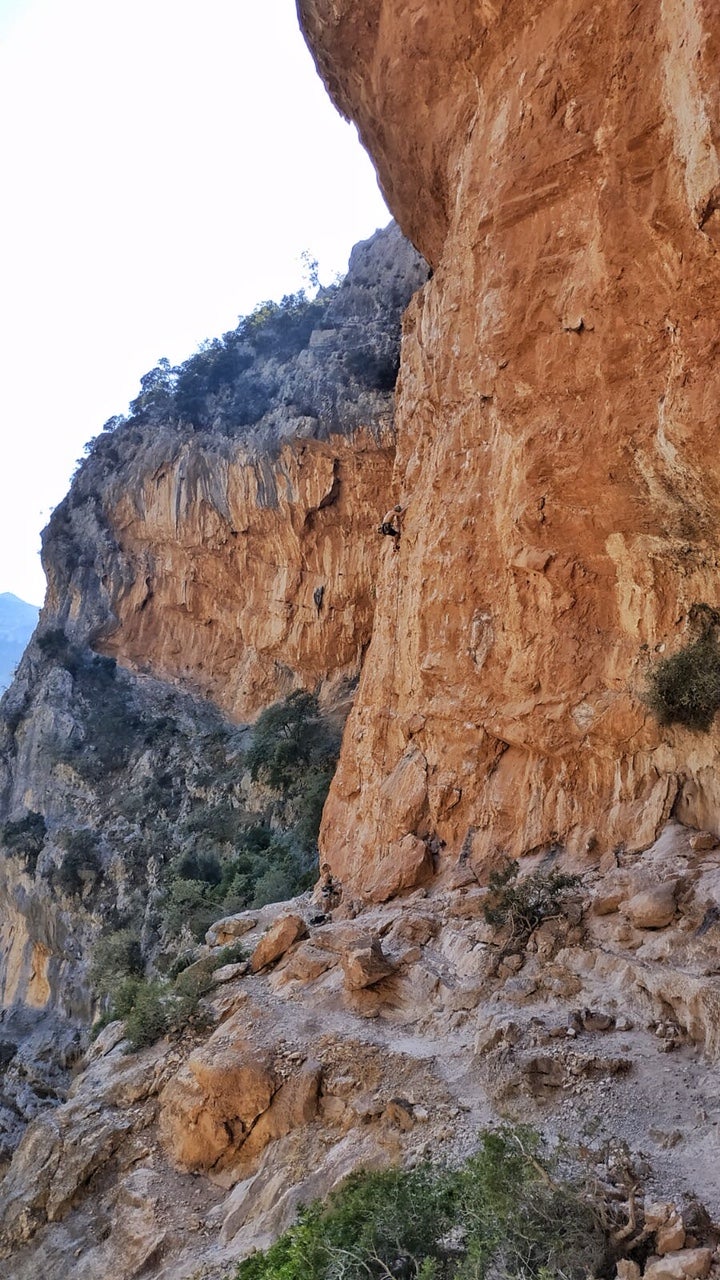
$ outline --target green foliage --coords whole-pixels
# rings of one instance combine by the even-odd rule
[[[485,1276],[505,1277],[509,1280],[548,1280],[549,1276],[561,1280],[581,1280],[597,1273],[607,1259],[608,1247],[599,1219],[589,1202],[573,1187],[550,1176],[541,1162],[541,1146],[538,1136],[525,1126],[484,1133],[479,1152],[467,1162],[458,1176],[458,1219],[465,1233],[465,1255],[453,1274],[459,1280],[484,1280]]]
[[[316,696],[298,689],[284,700],[265,709],[260,715],[254,727],[253,742],[246,756],[246,763],[254,780],[260,779],[272,790],[282,797],[293,818],[292,831],[300,850],[307,852],[315,849],[322,811],[336,764],[340,746],[340,733],[320,713]]]
[[[170,1028],[171,1016],[166,987],[160,980],[151,982],[139,981],[133,991],[130,987],[125,988],[125,997],[131,1001],[130,1007],[125,1014],[125,1031],[131,1051],[136,1051],[153,1043],[164,1035]],[[119,1015],[120,1006],[116,1011]]]
[[[267,708],[260,714],[254,727],[253,743],[246,756],[246,763],[254,780],[261,779],[275,791],[286,793],[296,786],[299,777],[310,767],[324,770],[336,761],[339,742],[320,715],[316,696],[303,690],[296,690],[286,699]]]
[[[195,941],[200,941],[214,920],[218,918],[218,894],[213,891],[213,886],[198,880],[179,878],[170,878],[164,897],[162,907],[162,922],[166,933],[175,938],[180,937],[186,930]]]
[[[163,1036],[177,1032],[189,1026],[201,1029],[207,1025],[205,1017],[200,1011],[199,1002],[211,987],[211,974],[216,966],[215,957],[208,957],[203,961],[183,970],[173,980],[160,978],[149,980],[135,973],[128,973],[116,983],[102,1020],[103,1024],[116,1019],[123,1019],[130,1051],[137,1051],[153,1043]]]
[[[299,1213],[298,1220],[268,1251],[251,1256],[239,1266],[236,1280],[422,1280],[580,1280],[599,1271],[607,1261],[607,1243],[597,1216],[583,1197],[567,1183],[555,1181],[542,1165],[539,1139],[523,1127],[483,1133],[479,1151],[457,1171],[426,1163],[413,1169],[355,1173],[323,1203],[317,1202]]]
[[[277,368],[287,363],[307,347],[313,330],[321,318],[327,304],[328,290],[324,298],[310,299],[302,292],[283,297],[280,303],[268,301],[260,304],[251,315],[240,319],[237,328],[216,339],[203,343],[198,351],[181,365],[172,367],[165,358],[141,378],[140,393],[130,405],[132,421],[138,423],[177,419],[199,429],[218,426],[218,419],[227,427],[235,429],[253,425],[271,408],[277,393]],[[102,442],[95,441],[90,453],[100,453]],[[126,424],[115,419],[108,426],[113,430]]]
[[[288,837],[274,835],[269,828],[256,825],[247,829],[236,855],[219,862],[213,855],[183,855],[168,869],[161,909],[163,929],[170,938],[178,938],[188,934],[196,941],[200,941],[212,923],[222,916],[247,909],[258,909],[268,903],[292,897],[310,887],[315,877],[315,861],[310,855],[297,848]],[[189,878],[179,873],[191,871],[199,878]]]
[[[547,872],[540,869],[519,881],[519,867],[516,861],[508,861],[501,869],[492,873],[489,879],[489,895],[483,910],[486,922],[498,928],[509,928],[509,937],[506,947],[524,944],[539,925],[545,920],[560,915],[568,894],[580,884],[580,877],[553,871]]]
[[[689,622],[700,631],[695,640],[674,654],[657,662],[647,673],[644,701],[661,725],[680,724],[690,729],[705,732],[709,730],[720,707],[720,644],[718,640],[720,613],[704,604],[697,604],[690,610]]]
[[[51,872],[51,884],[61,892],[71,896],[80,896],[87,886],[95,883],[101,875],[102,865],[95,832],[88,828],[82,828],[77,830],[65,830],[59,833],[58,839],[64,845],[66,852],[59,866],[54,867]]]
[[[47,832],[46,824],[43,815],[30,810],[23,818],[13,821],[6,821],[0,828],[0,837],[9,855],[22,857],[29,873],[34,874],[39,856],[44,846]]]
[[[96,943],[93,950],[89,974],[94,991],[99,996],[115,996],[121,983],[127,978],[141,976],[144,968],[140,940],[136,932],[129,927],[104,934]]]
[[[221,948],[213,957],[213,969],[217,969],[230,964],[242,963],[248,959],[248,953],[246,948],[241,942],[237,941]]]
[[[332,1280],[341,1276],[346,1280],[371,1280],[376,1277],[430,1277],[451,1274],[445,1270],[431,1269],[429,1264],[443,1262],[447,1252],[442,1241],[454,1222],[454,1177],[441,1169],[425,1163],[409,1171],[392,1169],[379,1172],[352,1174],[337,1192],[332,1193],[324,1206],[318,1202],[300,1212],[297,1224],[289,1229],[268,1252],[252,1256],[239,1266],[237,1280]]]

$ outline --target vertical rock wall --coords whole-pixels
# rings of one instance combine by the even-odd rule
[[[638,3],[526,2],[299,0],[300,20],[337,106],[356,120],[397,220],[433,265],[434,275],[407,316],[399,392],[396,489],[408,508],[400,554],[385,548],[373,639],[324,823],[323,846],[337,873],[363,892],[390,881],[406,834],[437,835],[451,853],[483,859],[499,848],[516,854],[560,840],[581,848],[623,841],[633,848],[649,843],[674,806],[683,819],[719,828],[718,734],[659,728],[640,701],[648,664],[685,643],[693,603],[720,604],[719,345],[717,319],[720,292],[719,9],[707,0],[642,0]]]

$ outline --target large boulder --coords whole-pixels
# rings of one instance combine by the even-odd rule
[[[252,955],[250,963],[252,972],[256,973],[277,961],[297,942],[308,936],[308,929],[304,920],[298,915],[290,914],[277,920],[259,941]]]

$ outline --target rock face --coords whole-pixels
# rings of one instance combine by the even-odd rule
[[[372,626],[378,545],[377,524],[390,501],[394,449],[393,394],[399,356],[400,316],[414,290],[427,277],[427,267],[394,225],[354,249],[346,279],[311,302],[291,299],[275,309],[270,304],[176,370],[160,365],[144,378],[129,421],[111,421],[112,430],[97,437],[69,495],[54,514],[45,536],[44,559],[50,583],[44,618],[135,669],[180,681],[237,719],[244,719],[301,685],[340,700],[357,678]]]
[[[264,307],[174,370],[165,361],[144,377],[128,418],[112,420],[94,442],[43,537],[49,589],[42,618],[0,706],[0,1064],[6,1068],[0,1106],[0,1163],[13,1150],[27,1121],[62,1098],[95,1008],[89,963],[99,934],[130,929],[148,964],[165,944],[162,910],[177,875],[204,895],[203,858],[231,858],[256,821],[282,828],[275,800],[254,785],[242,762],[250,737],[241,722],[297,688],[313,691],[336,735],[353,695],[372,623],[380,518],[391,499],[394,396],[403,309],[428,268],[394,224],[354,249],[347,278],[311,299],[299,295]],[[253,895],[236,897],[226,911],[249,905]],[[261,900],[289,892],[277,883]]]
[[[719,21],[714,5],[644,0],[628,14],[617,4],[600,14],[590,0],[493,4],[328,0],[298,0],[301,20],[322,76],[341,111],[356,120],[396,219],[433,266],[433,278],[409,308],[403,349],[394,490],[407,509],[399,554],[384,550],[373,639],[324,822],[324,853],[338,877],[362,892],[372,864],[408,833],[436,836],[477,864],[496,846],[517,854],[561,840],[575,848],[621,842],[638,849],[653,840],[672,808],[690,824],[720,831],[716,735],[658,726],[640,699],[649,663],[685,644],[693,603],[719,604],[720,475],[715,444],[720,376],[714,318],[720,292]]]

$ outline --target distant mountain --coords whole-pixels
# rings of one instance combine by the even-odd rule
[[[11,593],[0,593],[0,694],[8,687],[12,680],[12,676],[38,620],[39,610],[36,606],[30,605]]]

